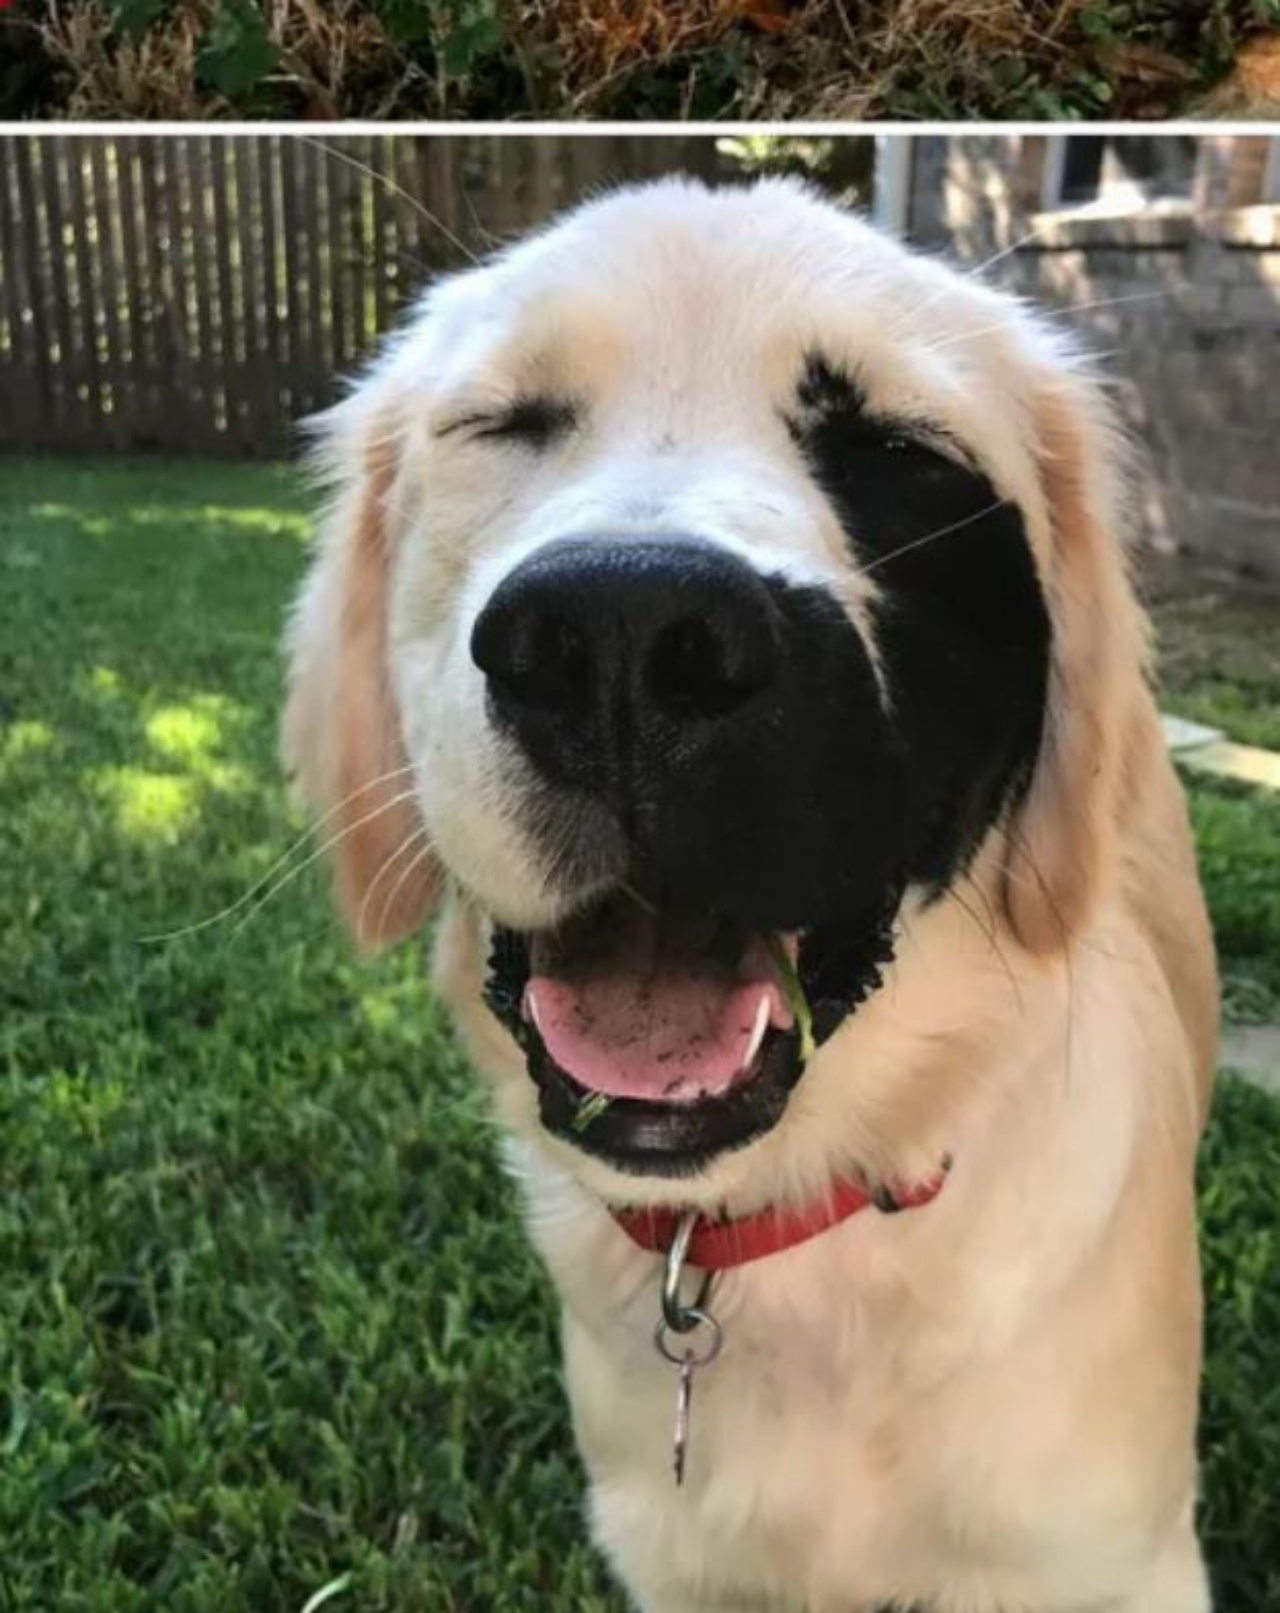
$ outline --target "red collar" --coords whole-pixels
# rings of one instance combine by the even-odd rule
[[[851,1181],[837,1181],[828,1195],[804,1209],[771,1207],[735,1220],[717,1220],[703,1216],[695,1224],[688,1246],[687,1264],[707,1272],[720,1271],[761,1259],[806,1241],[872,1205],[885,1213],[926,1205],[938,1195],[946,1179],[948,1160],[934,1177],[912,1187],[872,1190]],[[670,1248],[683,1213],[676,1208],[613,1209],[614,1220],[640,1248],[662,1254]]]

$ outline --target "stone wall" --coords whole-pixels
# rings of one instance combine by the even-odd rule
[[[1103,360],[1126,420],[1144,445],[1152,474],[1143,504],[1145,541],[1165,550],[1186,550],[1234,569],[1280,581],[1280,205],[1239,203],[1260,191],[1265,170],[1265,140],[1206,138],[1202,173],[1191,202],[1158,204],[1115,214],[1040,211],[1044,139],[953,139],[922,137],[913,168],[910,233],[925,246],[945,246],[966,262],[976,263],[1034,231],[1034,237],[990,267],[989,280],[1059,308]]]

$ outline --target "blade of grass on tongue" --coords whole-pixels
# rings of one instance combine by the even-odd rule
[[[612,1101],[611,1095],[600,1092],[588,1093],[580,1102],[572,1120],[573,1129],[579,1133],[583,1132],[608,1109]]]
[[[781,985],[797,1026],[801,1063],[806,1066],[815,1052],[811,1011],[796,969],[780,936],[771,933],[767,938],[767,945]]]

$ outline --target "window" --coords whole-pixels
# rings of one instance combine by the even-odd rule
[[[1196,180],[1200,139],[1191,135],[1122,135],[1095,135],[1051,136],[1045,165],[1042,204],[1046,210],[1087,209],[1102,212],[1131,212],[1160,203],[1190,203]]]

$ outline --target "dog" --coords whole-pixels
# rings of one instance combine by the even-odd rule
[[[1201,1310],[1192,1172],[1216,1055],[1213,952],[1182,799],[1148,685],[1146,630],[1124,557],[1132,458],[1101,387],[1057,324],[786,180],[719,189],[677,178],[604,195],[483,264],[436,283],[384,355],[325,420],[319,450],[335,494],[288,628],[285,764],[331,840],[337,903],[363,948],[415,936],[435,909],[433,979],[491,1087],[535,1244],[560,1293],[566,1378],[598,1542],[644,1613],[860,1613],[883,1607],[974,1613],[1205,1613],[1211,1598],[1193,1521]]]

